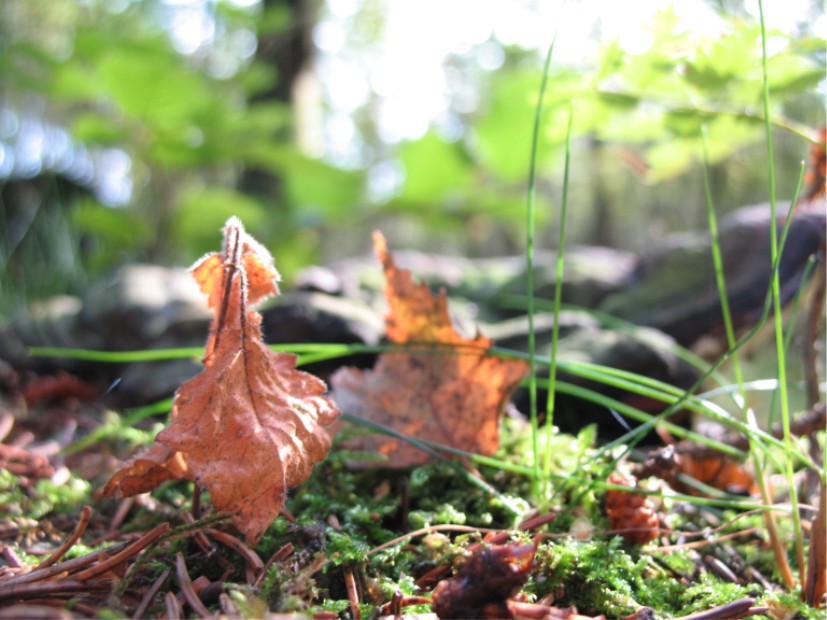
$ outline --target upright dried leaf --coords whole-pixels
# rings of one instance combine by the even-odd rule
[[[295,369],[294,355],[272,352],[262,341],[259,313],[245,307],[277,292],[277,275],[269,253],[246,233],[238,220],[231,217],[226,226],[224,253],[208,255],[193,267],[193,274],[215,312],[205,358],[205,371],[180,387],[175,397],[170,425],[161,431],[150,448],[127,463],[105,486],[105,494],[133,495],[151,490],[164,480],[186,478],[208,487],[215,508],[232,512],[234,523],[252,545],[282,509],[286,490],[308,478],[315,463],[327,456],[331,440],[325,429],[338,415],[337,408],[324,394],[326,387],[320,379]]]
[[[365,371],[344,367],[333,375],[334,398],[341,409],[365,419],[387,425],[408,436],[435,441],[470,452],[491,454],[498,448],[499,426],[509,397],[528,369],[526,362],[489,356],[490,340],[479,333],[473,340],[465,339],[455,331],[448,312],[445,291],[435,298],[426,285],[414,283],[409,272],[398,268],[387,250],[384,238],[377,231],[374,235],[374,249],[383,265],[386,278],[385,292],[390,308],[386,321],[387,336],[394,342],[405,346],[405,352],[389,352],[380,356],[373,370]],[[347,446],[358,450],[375,451],[388,457],[387,465],[399,468],[426,462],[429,455],[393,437],[372,435],[352,442]]]

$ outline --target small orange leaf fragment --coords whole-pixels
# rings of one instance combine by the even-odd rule
[[[315,463],[323,459],[330,449],[330,438],[325,428],[339,415],[336,405],[324,395],[327,386],[318,378],[295,369],[295,355],[273,352],[263,343],[259,314],[247,306],[278,292],[277,275],[270,253],[248,235],[235,217],[226,224],[224,252],[206,256],[193,266],[193,275],[215,313],[205,356],[205,371],[181,386],[175,396],[170,425],[161,431],[150,448],[124,465],[108,482],[103,493],[129,495],[150,491],[165,480],[187,478],[208,488],[215,508],[233,513],[233,521],[251,545],[257,542],[269,524],[277,517],[283,505],[287,489],[307,479]]]
[[[619,531],[621,536],[632,543],[642,545],[646,544],[657,538],[660,522],[656,507],[650,498],[643,494],[610,489],[606,491],[606,511],[612,528]],[[634,477],[614,472],[610,475],[607,482],[621,486],[632,488],[637,487],[637,481]]]
[[[529,368],[524,361],[494,357],[488,353],[492,341],[480,334],[468,341],[455,331],[448,312],[445,291],[434,297],[425,284],[416,284],[408,271],[398,268],[388,250],[383,236],[377,231],[374,235],[374,249],[383,266],[386,278],[385,292],[390,308],[386,321],[386,331],[390,340],[406,347],[404,352],[383,353],[372,370],[341,368],[331,378],[335,400],[341,409],[370,421],[386,425],[408,436],[430,440],[466,451],[489,455],[499,446],[499,426],[509,397]],[[427,462],[428,454],[398,439],[382,435],[370,435],[353,440],[346,445],[354,450],[373,451],[388,457],[387,466],[404,467]]]
[[[682,473],[711,487],[731,493],[755,496],[759,495],[760,491],[752,475],[738,462],[722,454],[698,458],[690,453],[676,455],[676,469],[663,478],[677,491],[689,493],[695,495],[701,494],[698,490],[679,481],[675,474]]]

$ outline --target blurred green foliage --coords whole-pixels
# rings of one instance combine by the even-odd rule
[[[129,156],[132,191],[128,204],[113,209],[87,191],[61,197],[24,218],[4,193],[2,218],[6,231],[0,251],[0,292],[5,310],[14,305],[7,300],[75,289],[120,262],[146,260],[185,264],[215,246],[221,224],[232,213],[240,216],[254,235],[276,250],[278,266],[286,275],[319,258],[325,243],[335,247],[343,231],[367,236],[377,217],[397,217],[465,253],[482,253],[487,248],[520,250],[523,238],[525,184],[530,158],[530,138],[540,79],[540,61],[522,50],[506,49],[507,64],[492,74],[480,74],[481,106],[463,117],[464,134],[449,140],[432,130],[421,139],[401,144],[394,155],[405,176],[398,193],[378,201],[368,199],[365,170],[344,170],[302,153],[294,139],[296,113],[289,103],[263,95],[284,77],[254,55],[232,55],[225,49],[238,33],[251,32],[258,39],[306,26],[286,2],[268,2],[249,10],[221,0],[213,1],[215,37],[206,54],[178,52],[159,14],[170,7],[160,0],[112,3],[102,0],[6,0],[0,7],[0,86],[4,108],[70,129],[72,137],[87,148],[117,148]],[[623,226],[639,235],[639,218],[653,217],[642,205],[640,186],[653,185],[648,205],[696,199],[699,212],[704,204],[697,176],[701,125],[708,126],[710,164],[720,164],[718,196],[726,206],[764,188],[762,167],[748,168],[740,157],[752,144],[761,154],[761,54],[759,25],[741,18],[727,19],[724,32],[715,38],[681,30],[675,14],[663,10],[651,22],[651,45],[641,53],[628,52],[616,41],[605,41],[599,55],[576,69],[553,65],[538,152],[540,213],[548,222],[558,191],[559,166],[569,108],[574,108],[573,233],[589,241],[588,220],[615,210],[622,215],[615,239],[624,243]],[[789,136],[787,166],[781,165],[781,191],[794,185],[796,161],[804,156],[813,125],[825,122],[823,104],[816,90],[825,73],[825,41],[812,36],[772,32],[769,67],[775,126]],[[241,188],[244,173],[252,170],[275,179],[277,190],[258,194]],[[73,247],[58,259],[44,247]],[[596,195],[613,202],[596,213]],[[54,276],[37,285],[37,273],[48,269]],[[680,189],[689,182],[699,186],[695,195]],[[638,204],[638,213],[628,213],[629,204]],[[614,148],[606,158],[597,151]],[[236,66],[223,66],[231,56]]]

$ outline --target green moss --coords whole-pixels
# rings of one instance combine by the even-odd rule
[[[27,518],[37,520],[53,513],[70,513],[76,511],[78,506],[91,503],[91,487],[90,483],[77,477],[71,476],[64,482],[58,484],[48,479],[37,480],[33,485],[22,486],[17,476],[7,470],[0,470],[0,511],[4,512],[11,516],[23,516]]]
[[[679,599],[680,609],[684,614],[697,612],[725,604],[745,597],[754,596],[754,589],[723,581],[708,574],[702,575],[699,580],[684,589]]]
[[[327,533],[328,544],[327,551],[329,558],[334,565],[339,565],[363,561],[370,549],[370,547],[362,541],[352,536],[329,529]]]
[[[824,616],[824,610],[815,609],[807,605],[802,601],[800,589],[792,592],[774,592],[770,593],[760,601],[760,604],[770,607],[770,617],[775,618],[816,619],[823,620]]]
[[[583,613],[604,613],[610,616],[617,616],[630,614],[641,606],[649,606],[655,609],[675,611],[669,601],[674,601],[683,587],[669,576],[659,575],[654,579],[654,569],[646,557],[635,557],[625,549],[621,539],[616,537],[609,540],[596,540],[585,542],[567,539],[560,542],[541,546],[537,555],[537,569],[529,588],[538,598],[554,592],[563,594],[559,598],[567,605],[575,605]]]
[[[347,614],[350,606],[343,584],[343,570],[352,570],[366,592],[361,611],[367,618],[398,591],[405,595],[419,594],[414,581],[438,565],[452,565],[482,534],[436,531],[376,549],[412,530],[444,524],[503,529],[514,526],[514,516],[496,496],[474,485],[454,465],[439,462],[404,470],[349,470],[346,463],[354,455],[336,450],[288,500],[288,509],[295,517],[293,524],[280,517],[267,531],[256,549],[264,558],[291,542],[302,565],[293,572],[271,570],[259,591],[248,594],[248,605],[260,599],[272,610],[332,611]],[[696,582],[698,558],[691,552],[674,552],[653,557],[616,537],[581,541],[566,538],[540,544],[534,570],[523,592],[532,601],[553,594],[555,606],[576,606],[583,614],[618,617],[648,606],[664,618],[716,607],[750,595],[751,589],[721,582],[710,575]],[[594,459],[594,431],[587,428],[576,437],[556,433],[550,436],[554,465],[562,475],[552,480],[551,505],[560,507],[559,518],[544,529],[549,532],[566,533],[575,517],[587,520],[600,530],[608,527],[601,506],[602,494],[595,482],[605,478],[609,457]],[[484,479],[507,499],[523,507],[525,512],[542,503],[527,475],[483,465],[479,467]],[[705,509],[674,512],[669,517],[670,528],[686,531],[733,521],[722,533],[743,531],[753,525],[762,528],[761,515],[733,519],[736,514]],[[498,458],[525,466],[530,451],[525,428],[509,424]],[[773,560],[770,551],[750,537],[738,549],[748,563],[757,561],[767,576],[772,575]],[[312,572],[315,557],[328,560],[324,570]],[[430,611],[428,604],[407,610],[413,613]],[[681,576],[696,584],[689,589]],[[521,537],[529,542],[532,533]]]

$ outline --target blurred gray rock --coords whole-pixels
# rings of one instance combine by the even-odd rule
[[[688,233],[670,236],[639,259],[620,286],[597,305],[599,310],[637,324],[653,327],[671,336],[684,346],[690,346],[705,336],[722,336],[724,331],[720,297],[716,283],[710,234],[704,233]],[[770,237],[773,225],[769,205],[741,208],[720,221],[719,244],[732,319],[736,331],[747,328],[756,323],[762,312],[771,278]],[[808,262],[824,250],[827,217],[822,205],[793,214],[779,266],[782,304],[789,303],[802,285]],[[789,204],[779,203],[775,225],[779,241],[782,236]]]

